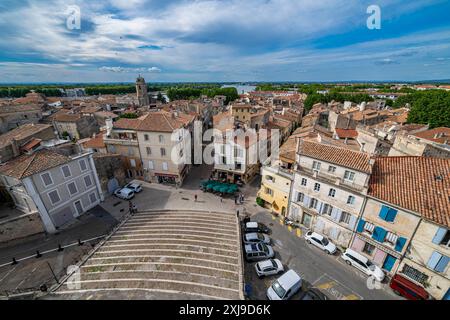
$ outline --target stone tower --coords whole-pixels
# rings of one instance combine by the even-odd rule
[[[151,103],[149,103],[149,98],[147,90],[147,86],[144,78],[139,75],[139,76],[136,81],[136,90],[139,106],[147,106]]]

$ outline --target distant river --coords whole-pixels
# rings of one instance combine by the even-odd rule
[[[238,92],[238,94],[243,94],[248,92],[255,91],[256,90],[256,86],[246,85],[237,84],[233,84],[231,85],[223,85],[222,88],[235,87]]]

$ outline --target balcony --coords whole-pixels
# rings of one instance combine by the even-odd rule
[[[107,144],[121,145],[128,146],[138,146],[138,140],[126,139],[105,138],[107,137],[104,138],[104,143]]]

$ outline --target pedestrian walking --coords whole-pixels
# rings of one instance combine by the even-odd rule
[[[237,204],[238,196],[239,195],[234,195],[234,200],[236,205]]]
[[[198,198],[196,194],[194,197],[195,199],[195,201],[196,203]]]

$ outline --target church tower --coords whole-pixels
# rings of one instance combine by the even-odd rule
[[[147,106],[151,103],[149,103],[149,98],[147,90],[147,86],[144,78],[139,75],[139,76],[136,81],[136,90],[139,106]]]

